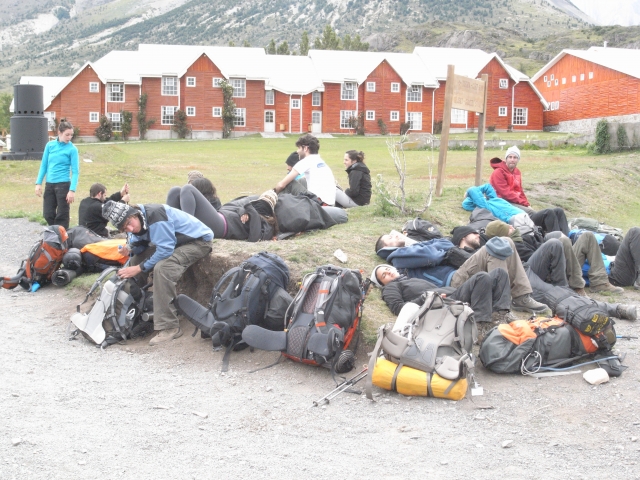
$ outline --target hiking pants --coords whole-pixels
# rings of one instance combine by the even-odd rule
[[[600,285],[608,283],[608,277],[598,242],[595,236],[592,232],[584,231],[578,238],[572,247],[578,262],[582,267],[587,259],[590,266],[588,273],[590,286]]]
[[[554,232],[558,231],[568,235],[569,232],[568,223],[565,212],[562,208],[557,207],[553,208],[545,209],[529,214],[535,225],[541,227],[544,233]]]
[[[174,187],[169,190],[166,203],[170,206],[181,210],[193,216],[202,222],[213,231],[215,238],[224,238],[227,228],[226,220],[194,186],[188,184],[182,187]]]
[[[575,289],[584,288],[585,284],[582,274],[582,264],[580,264],[573,249],[573,245],[570,239],[565,235],[560,232],[551,232],[545,235],[545,242],[551,239],[557,239],[562,243],[566,265],[566,277],[569,287]],[[542,275],[538,274],[542,279]]]
[[[637,279],[640,273],[640,228],[634,226],[626,234],[618,250],[613,264],[611,268],[611,279],[615,285],[622,286],[632,286]]]
[[[43,197],[43,215],[48,225],[62,225],[65,229],[69,229],[70,211],[70,207],[67,202],[66,197],[70,188],[70,182],[66,182],[52,183],[46,182]]]
[[[511,295],[515,298],[526,294],[530,294],[532,290],[521,262],[515,246],[510,238],[505,238],[509,243],[514,253],[506,259],[501,260],[490,255],[486,247],[482,247],[468,259],[465,262],[454,274],[451,282],[451,286],[456,288],[460,286],[473,275],[481,271],[490,272],[497,268],[501,268],[507,272],[509,277],[511,291]]]
[[[487,322],[491,321],[491,315],[493,311],[510,310],[511,298],[511,293],[509,285],[509,277],[506,271],[501,268],[497,268],[488,273],[484,272],[479,272],[472,276],[460,286],[452,293],[447,295],[448,298],[468,303],[473,310],[475,318],[477,322]]]
[[[568,286],[566,271],[566,262],[562,243],[557,239],[548,239],[535,251],[526,263],[536,275],[545,281],[553,285],[560,286]]]
[[[153,269],[153,292],[154,330],[164,330],[180,327],[175,306],[169,303],[177,296],[176,287],[177,283],[187,269],[197,261],[209,254],[212,249],[212,243],[201,240],[196,241],[181,245],[175,248],[172,255],[158,262]],[[139,255],[134,256],[131,260],[131,265],[137,265],[151,256],[156,248],[151,246]]]
[[[345,208],[353,208],[361,205],[358,204],[342,190],[336,187],[336,203]]]

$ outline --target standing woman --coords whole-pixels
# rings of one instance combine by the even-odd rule
[[[369,204],[372,190],[370,171],[364,162],[365,155],[362,151],[349,150],[345,153],[344,162],[349,181],[349,187],[344,192],[336,187],[336,203],[345,208],[350,208]]]
[[[36,196],[42,196],[42,183],[46,175],[46,182],[43,200],[43,216],[49,225],[60,225],[67,229],[69,228],[69,217],[70,204],[74,202],[79,173],[78,149],[70,142],[74,134],[73,127],[70,122],[61,121],[58,128],[58,138],[47,143],[44,151],[38,176],[36,181],[35,192]]]

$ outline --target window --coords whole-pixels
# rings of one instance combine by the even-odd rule
[[[375,111],[369,110],[367,110],[366,113],[366,120],[375,120]]]
[[[467,122],[467,111],[458,109],[452,109],[451,112],[451,124],[466,124]]]
[[[178,96],[178,89],[177,85],[178,85],[177,77],[162,77],[162,95],[169,96]]]
[[[559,101],[549,102],[549,106],[548,110],[551,111],[555,110],[559,110]]]
[[[556,86],[558,86],[559,82],[558,79],[555,79],[554,84]]]
[[[554,74],[553,73],[550,77],[550,80],[553,81],[555,77],[554,78]]]
[[[580,74],[580,81],[584,81],[585,77],[584,73],[582,74]]]
[[[230,79],[230,83],[233,88],[233,97],[240,98],[246,98],[246,83],[245,79]]]
[[[195,87],[196,85],[196,77],[187,77],[186,80],[186,86],[189,87]]]
[[[121,83],[112,83],[108,85],[109,93],[108,97],[110,102],[124,102],[124,85]]]
[[[176,106],[161,106],[161,125],[173,125],[174,121],[174,114],[178,107]]]
[[[357,118],[357,112],[348,110],[340,110],[340,129],[349,129],[353,128],[352,123],[353,122],[352,118]]]
[[[195,116],[196,114],[196,107],[192,106],[187,106],[186,109],[186,115],[189,116]]]
[[[576,81],[576,77],[574,74],[572,77],[572,82],[575,83]]]
[[[292,99],[291,102],[291,108],[294,109],[300,109],[300,99]]]
[[[421,86],[417,85],[413,85],[408,88],[406,94],[408,103],[409,102],[422,102],[422,90]]]
[[[321,112],[317,111],[313,111],[312,114],[312,123],[315,124],[320,124],[321,122]]]
[[[498,115],[502,117],[507,116],[507,107],[503,106],[502,106],[500,107],[499,108]]]
[[[321,104],[321,93],[319,92],[313,92],[312,95],[312,106],[320,106]]]
[[[376,90],[376,82],[367,82],[366,85],[366,91],[369,92],[375,92]]]
[[[342,84],[341,93],[341,100],[351,100],[355,99],[356,85],[354,82],[345,82]]]
[[[275,101],[275,95],[273,90],[271,90],[265,92],[265,104],[268,105],[274,105]]]
[[[89,120],[91,123],[95,123],[99,122],[99,112],[90,112],[90,116]]]
[[[551,87],[551,81],[548,81],[547,83],[547,87]]]
[[[108,113],[109,119],[111,120],[112,124],[112,131],[115,132],[121,132],[122,130],[121,115],[120,113]]]
[[[546,75],[543,77],[543,81],[546,83],[548,80],[547,76]]]
[[[221,117],[222,111],[222,107],[213,107],[212,114],[213,117]]]
[[[563,77],[562,79],[562,83],[563,85],[566,84],[566,77]]]
[[[516,107],[513,111],[513,125],[527,125],[528,109],[529,108],[522,108]]]
[[[89,92],[91,93],[95,93],[99,92],[99,83],[97,82],[90,82],[89,85]]]
[[[220,88],[220,84],[223,80],[223,78],[213,78],[212,81],[212,86],[216,88]]]
[[[593,72],[589,72],[589,76],[588,77],[589,79],[593,79],[594,78],[594,74]]]
[[[390,121],[399,121],[399,111],[390,111]]]
[[[499,79],[499,88],[502,89],[507,89],[508,87],[508,79],[501,79],[503,78]]]
[[[244,108],[235,108],[234,111],[234,126],[243,127],[246,125],[246,109]]]
[[[265,111],[265,123],[274,123],[275,121],[275,116],[274,111],[270,110],[266,110],[268,111]]]
[[[48,130],[53,131],[55,131],[56,127],[55,123],[56,113],[54,112],[44,112],[45,119],[46,117],[48,121]]]
[[[406,116],[406,120],[409,125],[409,129],[418,131],[422,130],[422,112],[407,112]]]
[[[396,82],[392,82],[391,85],[391,92],[396,93],[400,92],[400,83]]]

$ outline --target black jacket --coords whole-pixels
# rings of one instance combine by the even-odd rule
[[[457,289],[450,287],[438,287],[426,280],[418,278],[409,278],[405,276],[400,276],[385,286],[382,290],[382,297],[385,302],[394,315],[398,315],[404,305],[409,302],[416,302],[422,294],[428,291],[434,291],[439,293],[448,294],[452,293]]]
[[[368,205],[370,202],[372,190],[370,171],[366,165],[360,161],[350,166],[346,171],[348,173],[349,187],[345,190],[345,194],[350,197],[353,201],[359,205]]]
[[[102,215],[102,209],[103,203],[98,199],[91,197],[87,197],[80,202],[78,214],[79,216],[79,225],[87,228],[99,235],[103,237],[108,237],[109,235],[107,228],[108,221]],[[118,203],[122,198],[121,192],[117,192],[107,198]]]

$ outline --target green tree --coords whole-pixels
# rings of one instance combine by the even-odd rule
[[[351,41],[350,46],[350,50],[355,51],[368,51],[369,47],[369,43],[365,42],[362,42],[359,34],[358,33]]]
[[[284,42],[277,46],[277,54],[280,55],[290,55],[289,47],[287,42],[285,40]]]
[[[322,50],[340,50],[340,40],[337,36],[334,29],[330,25],[326,25],[321,37],[317,37],[314,42],[314,48]]]
[[[113,126],[111,120],[104,115],[101,115],[99,126],[95,130],[95,134],[97,138],[101,141],[107,141],[111,139],[113,135]]]
[[[157,121],[154,119],[147,120],[147,116],[146,109],[148,96],[147,93],[143,93],[137,101],[138,107],[137,119],[138,123],[139,136],[140,140],[144,140],[148,129]]]
[[[617,130],[617,135],[618,149],[621,150],[629,146],[629,141],[626,129],[625,128],[622,124],[619,124]]]
[[[184,139],[190,133],[191,129],[188,124],[186,112],[183,110],[179,109],[174,112],[174,122],[172,126],[172,130],[177,133],[179,139]]]
[[[0,130],[5,130],[10,134],[10,120],[11,114],[9,110],[10,105],[13,98],[12,94],[6,93],[2,93],[0,96]]]
[[[351,45],[351,37],[349,34],[345,34],[342,41],[344,50],[352,50]]]
[[[609,128],[608,123],[606,119],[602,119],[596,124],[595,141],[594,152],[597,154],[605,154],[611,152],[610,137]]]
[[[243,47],[247,48],[251,47],[251,45],[249,41],[248,40],[244,40],[243,45]]]
[[[266,49],[266,53],[271,55],[275,55],[277,53],[276,48],[276,44],[273,38],[271,40],[267,48]]]
[[[223,107],[222,111],[223,131],[223,138],[229,138],[234,126],[236,104],[233,100],[233,87],[225,80],[220,81],[220,86],[223,96]]]
[[[235,47],[235,42],[232,40],[230,40],[228,44],[231,47]]]
[[[302,34],[299,50],[300,50],[300,55],[305,56],[307,56],[310,47],[309,40],[308,32],[305,30]]]
[[[122,138],[126,141],[131,132],[132,128],[133,115],[131,111],[122,110],[121,113],[121,120],[122,118],[121,126],[121,130]]]

